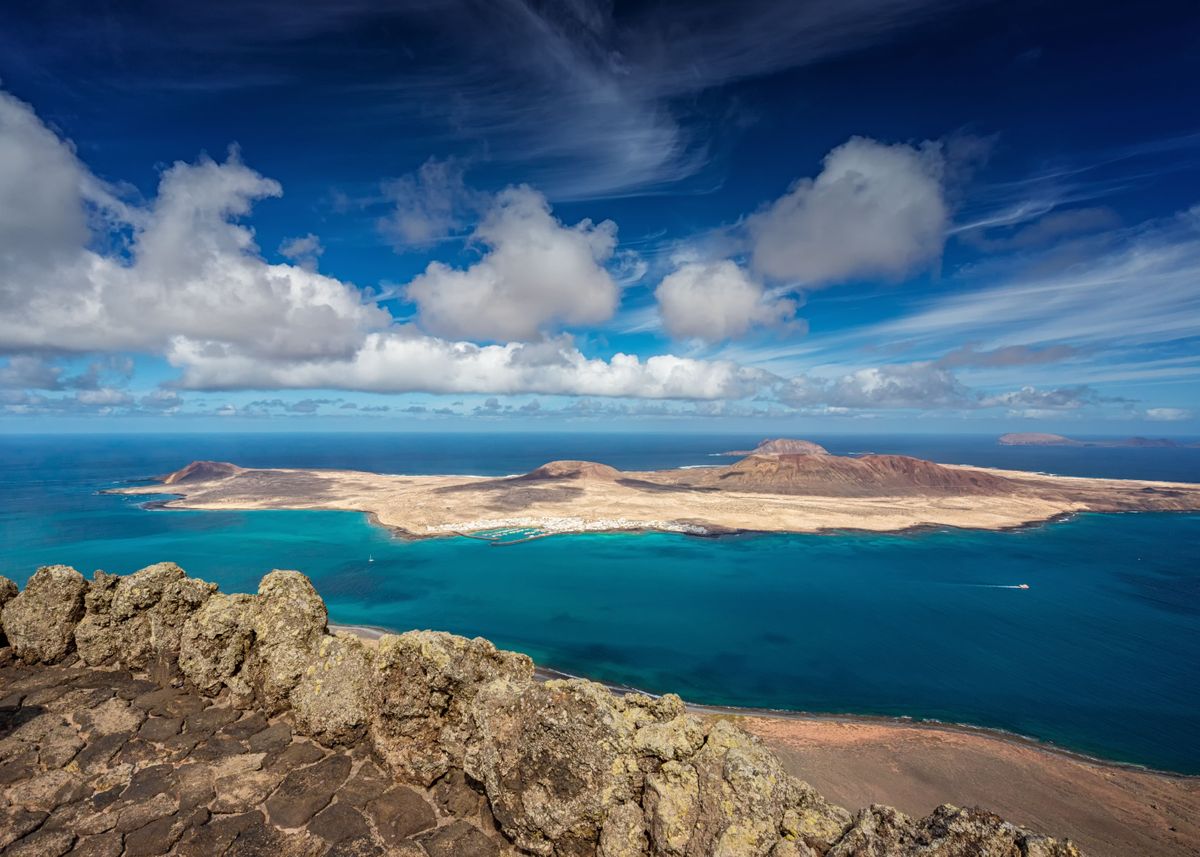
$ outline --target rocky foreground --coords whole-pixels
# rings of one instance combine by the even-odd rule
[[[303,574],[272,571],[254,595],[227,595],[165,562],[124,577],[97,572],[90,582],[68,566],[43,567],[22,592],[0,577],[0,851],[3,855],[430,855],[648,855],[748,857],[899,855],[1063,857],[1080,853],[1073,845],[1021,829],[984,810],[944,806],[920,821],[879,805],[850,814],[784,772],[777,757],[730,722],[689,714],[677,696],[614,695],[601,685],[581,680],[538,682],[527,656],[496,650],[488,641],[425,631],[383,636],[375,645],[329,633],[325,606]]]

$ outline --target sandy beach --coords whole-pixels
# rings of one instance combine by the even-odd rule
[[[779,754],[789,772],[809,782],[831,800],[849,807],[883,802],[920,817],[942,803],[978,805],[1035,830],[1069,836],[1093,857],[1127,857],[1131,855],[1200,856],[1200,778],[1179,777],[1091,760],[1011,736],[979,730],[917,724],[877,722],[869,719],[739,716],[739,724],[761,738]]]

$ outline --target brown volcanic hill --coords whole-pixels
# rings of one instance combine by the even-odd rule
[[[769,439],[761,442],[755,449],[752,454],[772,455],[829,455],[828,451],[824,447],[810,441],[798,439]]]
[[[569,460],[555,460],[547,463],[517,478],[526,481],[555,480],[569,479],[614,481],[622,476],[621,472],[610,466],[596,462]]]
[[[768,455],[778,455],[785,454],[800,455],[804,454],[815,455],[829,455],[828,451],[824,447],[810,441],[798,439],[777,438],[775,439],[764,439],[752,450],[737,450],[721,453],[727,456]]]
[[[1012,493],[1016,488],[1010,480],[986,472],[945,466],[925,460],[900,455],[868,455],[856,458],[830,455],[760,455],[754,454],[726,468],[699,471],[709,484],[720,489],[761,493],[830,496],[868,496],[872,495],[944,493],[986,495]]]
[[[241,473],[245,469],[227,462],[205,461],[194,461],[181,469],[169,474],[162,479],[163,484],[171,485],[184,483],[209,481],[226,478]]]

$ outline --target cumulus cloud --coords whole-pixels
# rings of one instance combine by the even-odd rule
[[[141,408],[151,411],[172,412],[176,411],[183,406],[183,399],[178,393],[172,390],[157,389],[141,397],[138,402]]]
[[[324,253],[324,248],[316,235],[309,233],[303,236],[285,240],[279,247],[280,254],[298,264],[307,270],[316,271],[319,258]]]
[[[1122,398],[1104,396],[1086,384],[1048,389],[1039,389],[1032,386],[1024,386],[1016,390],[984,397],[981,404],[985,407],[1003,406],[1016,410],[1029,410],[1039,412],[1074,410],[1093,405],[1126,402]]]
[[[488,248],[482,260],[463,271],[433,264],[409,288],[425,330],[454,337],[506,340],[506,344],[488,345],[430,335],[402,324],[356,287],[297,265],[267,263],[259,254],[251,229],[241,223],[256,200],[281,195],[281,186],[244,165],[235,151],[223,162],[176,163],[162,172],[157,196],[145,207],[122,209],[77,159],[73,150],[42,124],[27,105],[0,91],[0,199],[6,219],[0,238],[0,351],[125,352],[161,353],[182,370],[181,386],[204,389],[305,388],[492,393],[522,392],[698,399],[751,395],[767,374],[725,362],[618,354],[607,360],[588,358],[567,338],[544,338],[556,325],[593,323],[611,317],[620,289],[604,266],[614,255],[617,228],[611,222],[565,225],[554,218],[544,197],[528,187],[511,188],[497,195],[473,238]],[[88,222],[101,207],[130,236],[127,253],[107,255],[93,249]],[[10,360],[5,369],[11,383],[62,384],[62,378],[39,364]],[[40,170],[51,199],[40,200],[41,183],[29,186],[25,170]],[[306,238],[286,251],[314,255],[318,245]],[[11,220],[13,210],[29,216]]]
[[[481,393],[526,393],[686,399],[738,398],[751,395],[776,378],[768,373],[723,361],[704,361],[665,354],[644,359],[619,352],[608,361],[584,356],[567,337],[533,343],[482,345],[427,336],[406,325],[384,333],[369,333],[362,346],[349,358],[288,361],[261,360],[234,349],[207,348],[179,339],[166,356],[183,370],[180,386],[193,389],[334,388],[378,392]]]
[[[1189,409],[1169,407],[1148,408],[1145,413],[1146,418],[1153,421],[1183,421],[1191,419],[1195,416],[1195,412]]]
[[[484,196],[468,188],[464,181],[462,164],[458,160],[430,158],[414,174],[386,181],[382,187],[383,195],[391,210],[377,222],[380,232],[398,251],[429,246],[464,229],[466,216],[485,204]]]
[[[944,191],[945,158],[938,143],[888,145],[858,136],[829,152],[816,179],[798,180],[786,194],[748,220],[753,269],[768,277],[800,284],[810,289],[865,276],[898,278],[939,259],[944,242],[949,210]]]
[[[497,341],[537,339],[551,326],[593,324],[608,320],[616,309],[621,289],[604,265],[615,255],[616,227],[610,220],[595,224],[587,219],[568,227],[554,217],[544,196],[528,186],[510,187],[496,196],[486,216],[473,233],[473,239],[488,248],[482,260],[462,271],[435,261],[407,287],[406,294],[419,308],[421,327],[432,333],[447,337]]]
[[[243,165],[235,151],[223,163],[204,158],[195,164],[177,163],[163,171],[155,201],[145,209],[127,211],[118,227],[132,234],[127,256],[103,254],[91,249],[87,218],[102,201],[91,190],[99,186],[68,145],[51,133],[24,103],[0,91],[0,162],[7,164],[0,173],[0,205],[6,217],[0,232],[0,350],[160,351],[177,338],[202,346],[208,343],[235,344],[248,353],[291,357],[338,356],[353,350],[365,331],[390,324],[390,316],[351,286],[294,265],[269,265],[258,255],[251,230],[237,222],[258,198],[281,196],[281,186]],[[37,187],[28,187],[21,169],[39,169]]]
[[[28,355],[14,355],[8,359],[8,363],[0,368],[0,389],[30,389],[53,390],[62,389],[63,368],[39,357]]]
[[[66,368],[55,361],[38,355],[15,354],[7,358],[6,364],[0,367],[0,389],[34,389],[55,391],[66,390],[94,390],[104,386],[121,386],[129,381],[133,373],[133,363],[130,358],[120,355],[111,355],[91,361],[83,371],[73,375],[67,374]]]
[[[892,364],[861,369],[835,378],[817,378],[802,376],[792,379],[779,392],[780,400],[794,407],[824,406],[835,408],[874,409],[916,409],[971,408],[976,406],[976,396],[949,371],[930,362]]]
[[[729,259],[713,262],[686,262],[663,279],[655,291],[659,311],[666,331],[676,338],[697,338],[711,343],[741,336],[753,327],[785,324],[793,319],[798,305],[796,301],[768,292],[761,282],[749,276],[745,270]]]

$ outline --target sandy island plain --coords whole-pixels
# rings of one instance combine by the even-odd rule
[[[339,470],[248,469],[224,462],[195,462],[155,483],[112,489],[119,494],[174,493],[163,507],[194,509],[308,509],[361,511],[405,538],[425,538],[458,534],[507,533],[518,539],[559,533],[640,530],[710,535],[741,531],[810,533],[831,530],[895,531],[931,526],[989,529],[1013,528],[1079,512],[1179,511],[1200,509],[1200,484],[1069,477],[943,464],[895,455],[836,456],[803,441],[771,441],[730,465],[627,473],[595,462],[555,461],[522,475],[504,477],[391,475]],[[772,453],[772,443],[797,452]]]

